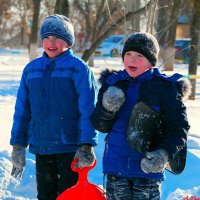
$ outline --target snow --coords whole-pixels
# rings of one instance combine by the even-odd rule
[[[1,54],[0,57],[0,200],[35,200],[36,198],[35,161],[35,157],[26,150],[26,166],[22,179],[16,179],[10,176],[12,167],[11,158],[11,146],[9,145],[10,133],[17,91],[22,71],[25,65],[29,62],[27,54]],[[196,101],[187,100],[185,103],[187,107],[188,116],[191,127],[188,138],[188,154],[186,167],[183,173],[179,175],[173,175],[166,171],[166,179],[163,183],[162,190],[162,200],[180,200],[186,197],[196,196],[196,198],[200,198],[200,135],[199,131],[200,107],[200,80],[197,80]],[[99,145],[95,147],[95,151],[97,158],[97,165],[89,174],[89,181],[98,185],[103,185],[103,178],[101,162],[104,146],[104,134],[99,134]],[[105,68],[113,68],[118,69],[122,68],[122,63],[120,58],[109,58],[95,57],[95,66],[92,70],[97,78],[100,71]],[[178,64],[175,68],[174,72],[178,72],[183,74],[187,74],[187,65],[182,65]],[[199,69],[198,70],[198,74],[200,74]]]

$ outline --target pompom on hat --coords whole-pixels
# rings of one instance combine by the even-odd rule
[[[158,58],[158,54],[160,50],[159,45],[155,37],[152,35],[148,33],[140,32],[136,32],[129,36],[125,42],[124,47],[122,53],[122,58],[124,61],[124,56],[126,52],[131,51],[135,51],[141,54],[146,57],[153,66],[155,66],[157,62]]]
[[[72,24],[70,20],[65,16],[55,14],[57,15],[51,15],[44,18],[41,25],[40,34],[41,40],[42,40],[47,36],[55,36],[64,40],[70,46],[72,46],[74,43],[75,38],[74,33],[74,29]]]

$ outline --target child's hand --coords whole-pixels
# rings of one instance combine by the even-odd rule
[[[94,150],[92,146],[87,144],[84,144],[82,145],[78,148],[76,153],[74,159],[78,159],[78,160],[76,167],[78,168],[82,168],[92,166],[94,164],[95,158]]]
[[[119,88],[114,86],[110,86],[103,95],[102,104],[106,111],[107,110],[108,112],[112,112],[114,113],[118,111],[121,107],[125,101],[125,95],[122,89]]]
[[[166,165],[168,160],[168,156],[167,152],[163,149],[160,149],[155,151],[149,152],[147,152],[146,155],[147,158],[143,158],[141,162],[141,168],[143,172],[148,173],[155,173],[162,172],[164,169]]]
[[[15,178],[20,177],[21,177],[24,170],[24,167],[26,163],[25,158],[25,147],[22,147],[18,145],[14,145],[13,147],[12,156],[12,162],[13,166],[12,170],[11,175],[15,177]]]

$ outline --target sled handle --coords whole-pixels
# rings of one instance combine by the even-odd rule
[[[87,171],[88,171],[95,167],[96,165],[96,159],[95,159],[93,164],[91,166],[80,168],[75,167],[75,164],[80,160],[76,159],[73,159],[72,163],[71,164],[71,169],[76,172]]]

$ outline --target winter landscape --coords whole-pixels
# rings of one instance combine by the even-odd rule
[[[16,95],[22,71],[24,67],[29,61],[27,54],[9,54],[1,53],[0,56],[0,200],[36,200],[35,163],[34,156],[27,151],[26,156],[26,167],[21,179],[16,179],[10,176],[12,167],[11,158],[11,146],[9,145],[10,133]],[[162,191],[162,200],[200,199],[200,133],[199,122],[200,116],[200,80],[197,78],[197,83],[196,100],[192,101],[188,99],[185,103],[188,109],[188,116],[191,127],[188,137],[188,146],[187,163],[184,172],[180,175],[173,175],[166,171],[166,179],[163,184]],[[97,166],[89,173],[89,181],[98,185],[103,185],[103,177],[101,165],[101,161],[104,145],[104,134],[100,133],[99,136],[99,144],[95,149],[97,160]],[[95,66],[93,70],[97,78],[100,71],[108,67],[118,69],[122,68],[121,58],[111,58],[95,57]],[[174,71],[182,74],[187,75],[188,65],[178,64],[174,67]],[[198,68],[198,74],[200,74],[200,65]]]

